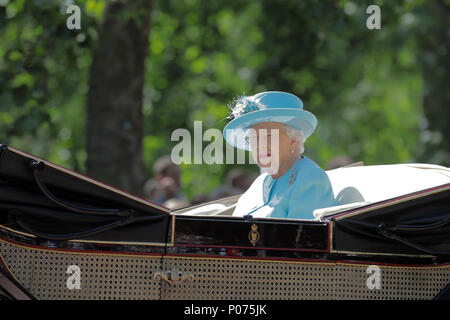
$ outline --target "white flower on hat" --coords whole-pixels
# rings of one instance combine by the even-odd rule
[[[232,103],[228,104],[228,106],[231,110],[231,111],[230,115],[226,118],[230,119],[234,119],[244,114],[255,111],[260,110],[266,109],[265,105],[262,104],[258,101],[252,96],[243,96],[236,98]]]

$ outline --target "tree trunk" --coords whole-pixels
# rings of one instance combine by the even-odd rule
[[[96,179],[134,194],[141,195],[145,176],[142,151],[143,125],[142,107],[145,66],[149,43],[150,19],[152,4],[151,0],[110,1],[105,9],[103,20],[99,30],[98,44],[94,52],[90,73],[87,113],[87,174]]]
[[[423,93],[423,103],[424,113],[428,121],[428,127],[426,128],[431,134],[421,147],[422,153],[419,157],[419,160],[429,162],[446,166],[450,166],[450,127],[448,123],[450,116],[450,92],[449,88],[450,78],[450,48],[449,50],[450,35],[449,31],[450,25],[450,21],[448,17],[450,13],[450,5],[443,0],[431,0],[426,3],[429,13],[429,21],[427,27],[422,30],[419,39],[419,44],[422,51],[420,58],[423,71],[424,92]]]

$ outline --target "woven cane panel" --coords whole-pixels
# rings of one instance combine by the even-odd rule
[[[160,257],[64,253],[26,248],[0,241],[0,253],[4,261],[19,282],[39,299],[159,299],[162,294],[162,299],[433,299],[450,281],[450,266],[440,267],[395,267],[379,266],[381,275],[380,288],[368,289],[367,282],[369,275],[367,269],[368,265],[336,263],[279,262],[246,260],[189,258],[165,258],[162,265]],[[81,289],[68,290],[66,282],[68,278],[67,269],[69,265],[78,265],[81,273]],[[170,278],[171,273],[177,274],[179,278]],[[167,277],[155,277],[158,273]]]
[[[333,294],[331,287],[334,265],[330,264],[317,265],[298,263],[270,262],[241,260],[209,259],[188,259],[170,258],[165,260],[165,270],[177,270],[185,274],[193,274],[194,281],[186,280],[178,284],[163,283],[163,293],[165,299],[289,299],[331,299]]]
[[[444,267],[418,268],[420,267],[385,267],[379,266],[380,270],[380,288],[369,289],[367,285],[367,279],[372,274],[367,273],[367,265],[362,266],[356,265],[338,265],[336,269],[335,288],[336,299],[370,299],[374,300],[387,299],[393,300],[404,299],[412,300],[417,299],[431,299],[437,295],[450,281],[450,266]]]
[[[161,267],[161,258],[137,256],[86,254],[75,254],[31,249],[0,242],[0,252],[9,269],[20,283],[39,299],[138,299],[159,299],[161,294],[161,281],[153,279],[153,272]],[[79,266],[81,289],[68,289],[67,280],[73,273],[67,273],[67,268],[72,265]]]
[[[10,246],[0,241],[0,258],[3,258],[3,261],[14,275],[17,280],[26,288],[31,288],[32,284],[32,263],[31,263],[34,259],[34,252],[31,250],[23,250],[22,248],[14,246]]]
[[[350,265],[329,263],[325,264],[251,261],[247,260],[191,259],[170,258],[165,260],[165,269],[178,271],[185,275],[192,274],[194,278],[193,282],[188,280],[178,283],[164,282],[163,287],[163,299],[431,299],[439,293],[450,281],[450,267],[418,268],[380,267],[380,288],[369,289],[367,282],[372,273],[367,273],[368,265],[354,264]]]

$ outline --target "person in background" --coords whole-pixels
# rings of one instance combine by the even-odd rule
[[[247,190],[250,186],[253,180],[250,174],[245,170],[239,168],[235,168],[228,172],[226,179],[226,184],[220,186],[211,193],[210,198],[211,200],[215,200],[233,196],[241,194]]]
[[[187,200],[183,199],[171,198],[164,202],[163,205],[169,209],[174,210],[176,210],[184,208],[189,206],[190,204]]]
[[[203,194],[198,194],[192,197],[190,204],[190,205],[195,206],[193,205],[198,205],[209,202],[210,201],[215,200],[208,194],[201,193]]]
[[[338,168],[343,167],[350,165],[354,163],[353,159],[347,156],[336,156],[329,161],[326,166],[326,170],[330,170]]]
[[[145,198],[149,200],[154,202],[155,200],[158,196],[158,183],[156,179],[152,178],[148,180],[147,180],[144,186],[144,194]]]
[[[238,190],[242,193],[246,191],[250,186],[252,183],[254,179],[250,173],[245,170],[243,170],[238,168],[234,168],[228,173],[227,178],[227,184],[234,188]]]
[[[166,155],[157,159],[153,167],[155,178],[148,180],[144,187],[145,194],[150,201],[166,206],[170,209],[177,209],[181,206],[185,206],[188,204],[182,192],[180,183],[181,173],[179,166],[173,163],[170,156]]]

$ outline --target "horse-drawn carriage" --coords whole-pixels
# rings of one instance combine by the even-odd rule
[[[338,207],[316,209],[315,219],[301,220],[231,216],[238,196],[171,212],[165,208],[25,153],[12,147],[0,146],[0,293],[3,298],[72,299],[428,299],[449,297],[450,276],[450,170],[444,167],[420,164],[405,164],[349,167],[327,171],[336,197],[340,203]]]

